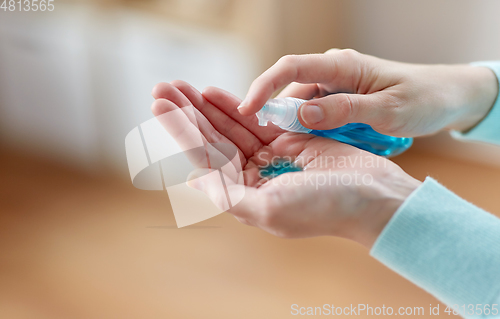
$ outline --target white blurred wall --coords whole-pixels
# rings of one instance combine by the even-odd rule
[[[175,25],[136,11],[99,9],[91,6],[78,6],[61,3],[54,12],[39,14],[12,12],[0,13],[0,136],[3,143],[66,163],[92,169],[104,163],[121,170],[126,170],[124,139],[127,133],[136,126],[152,117],[150,106],[153,100],[150,94],[154,85],[160,81],[185,80],[200,90],[209,85],[220,87],[242,97],[256,74],[256,61],[247,44],[233,35],[218,31]]]
[[[214,21],[223,21],[220,27],[193,27],[183,19],[169,20],[162,14],[149,14],[112,7],[79,6],[59,3],[53,13],[38,14],[0,11],[0,141],[82,167],[96,167],[103,162],[122,169],[126,168],[123,140],[129,130],[150,118],[151,89],[156,82],[183,79],[202,89],[207,85],[219,86],[242,97],[254,77],[283,54],[325,51],[328,47],[349,47],[384,58],[415,63],[465,63],[477,60],[500,59],[500,0],[435,0],[409,1],[387,0],[284,0],[232,1],[220,0],[220,8],[209,12]],[[493,147],[460,143],[451,140],[446,133],[435,137],[422,139],[413,146],[424,151],[449,155],[490,165],[499,165],[500,151]],[[203,16],[203,6],[198,5],[198,15]],[[199,1],[208,5],[208,0],[193,0],[188,3]],[[232,29],[238,36],[222,29]]]
[[[366,53],[389,59],[418,63],[465,63],[476,60],[500,59],[500,1],[494,0],[426,0],[414,1],[380,0],[373,1],[365,0],[350,0],[343,19],[344,29],[344,44],[355,48]]]
[[[95,160],[96,139],[89,79],[89,66],[88,45],[83,40],[85,36],[86,13],[76,12],[70,15],[58,14],[31,14],[0,11],[0,124],[2,141],[14,146],[39,153],[50,154],[57,158],[63,158],[80,163],[88,163]]]
[[[342,43],[344,47],[354,48],[361,52],[388,59],[416,63],[465,63],[482,60],[500,60],[500,0],[429,0],[411,1],[389,0],[351,0],[343,2],[344,14],[341,15],[343,30]],[[494,166],[500,166],[500,148],[486,145],[459,142],[454,140],[445,132],[433,137],[420,139],[414,147],[426,152],[430,152]]]

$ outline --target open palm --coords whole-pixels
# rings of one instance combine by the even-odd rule
[[[384,213],[381,205],[372,205],[382,196],[380,188],[364,185],[368,182],[378,185],[377,180],[403,172],[400,168],[392,162],[346,144],[313,135],[287,132],[273,125],[265,127],[259,126],[256,116],[243,116],[236,110],[241,100],[227,92],[210,86],[201,93],[184,81],[175,81],[170,84],[160,83],[153,89],[153,96],[156,100],[152,107],[153,113],[157,116],[177,108],[194,105],[197,127],[205,142],[212,144],[219,143],[235,145],[239,153],[246,188],[244,200],[230,210],[241,222],[262,228],[274,234],[285,237],[302,237],[333,234],[345,237],[353,237],[346,224],[369,223],[373,218],[364,219],[360,217],[368,212],[375,215]],[[287,158],[304,171],[281,175],[271,180],[262,177],[259,173],[261,168],[272,163],[277,158]],[[352,179],[361,177],[369,175],[370,179],[362,181]],[[318,184],[319,176],[324,183]],[[367,168],[367,161],[372,164]]]
[[[153,113],[157,116],[173,109],[191,105],[195,107],[197,125],[204,139],[209,143],[226,143],[234,145],[240,154],[241,164],[245,174],[245,184],[249,186],[258,187],[265,184],[266,179],[260,178],[259,169],[272,163],[274,159],[283,158],[295,161],[297,165],[305,169],[333,169],[332,165],[325,165],[327,160],[335,157],[352,155],[361,153],[361,151],[351,146],[332,140],[319,137],[312,135],[287,132],[272,124],[265,127],[259,126],[256,116],[243,116],[236,110],[241,100],[233,95],[221,89],[213,87],[208,87],[201,93],[189,84],[182,81],[175,81],[170,84],[166,83],[160,83],[153,89],[153,95],[156,100],[152,107]],[[362,152],[367,156],[373,156],[369,153]],[[323,165],[318,165],[319,161]]]

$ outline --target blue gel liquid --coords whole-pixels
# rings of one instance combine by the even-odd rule
[[[284,130],[299,133],[307,133],[322,137],[334,139],[380,156],[389,157],[398,155],[402,153],[412,145],[413,139],[404,137],[395,137],[381,134],[372,129],[369,125],[361,123],[350,123],[338,128],[330,130],[312,130],[305,127],[301,124],[297,117],[297,112],[302,104],[307,101],[300,99],[288,97],[268,100],[257,114],[259,121],[259,125],[264,126],[270,121]]]
[[[295,166],[292,162],[284,160],[279,160],[274,162],[267,166],[261,168],[259,173],[262,178],[274,178],[282,174],[292,172],[302,171],[302,168]]]
[[[311,134],[322,137],[331,138],[343,143],[349,144],[366,151],[385,157],[399,155],[409,148],[413,142],[413,138],[395,137],[381,134],[372,129],[369,125],[361,123],[350,123],[341,127],[330,130],[315,130],[308,132]]]

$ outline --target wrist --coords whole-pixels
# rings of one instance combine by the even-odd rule
[[[363,219],[360,223],[358,231],[352,239],[356,241],[371,250],[371,248],[383,230],[400,207],[411,194],[414,191],[423,183],[402,171],[391,174],[379,180],[372,185],[376,197],[369,206],[367,211],[364,215]]]
[[[448,128],[454,130],[464,132],[470,130],[482,121],[488,114],[495,102],[498,95],[498,81],[494,72],[490,68],[479,66],[465,66],[463,70],[464,72],[463,79],[467,82],[463,83],[460,80],[460,88],[465,95],[459,115],[456,121]]]

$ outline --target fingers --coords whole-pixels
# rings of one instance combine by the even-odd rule
[[[353,123],[357,122],[369,124],[376,128],[382,129],[389,126],[388,123],[392,122],[392,110],[396,108],[392,107],[394,101],[389,100],[387,94],[378,92],[369,95],[359,94],[334,94],[321,98],[311,100],[302,104],[298,112],[299,121],[306,127],[318,130],[324,130],[331,129],[342,126],[348,123]]]
[[[239,107],[239,112],[244,115],[248,115],[256,113],[272,95],[276,91],[284,86],[293,82],[306,83],[314,83],[326,81],[328,77],[327,66],[327,62],[324,55],[320,54],[314,54],[305,56],[294,56],[290,55],[280,58],[272,67],[267,70],[253,82],[246,97]]]
[[[153,89],[152,95],[157,99],[152,105],[152,111],[155,116],[158,116],[174,108],[182,108],[186,106],[195,106],[203,103],[203,98],[199,92],[191,86],[188,85],[184,87],[184,91],[189,94],[185,94],[172,84],[166,83],[158,83]],[[221,135],[203,115],[198,109],[194,109],[194,112],[184,112],[187,113],[194,113],[194,117],[190,120],[198,127],[209,143],[215,143],[224,142],[225,138]]]
[[[195,108],[186,106],[187,107],[180,108],[172,102],[164,99],[158,99],[153,103],[152,108],[154,113],[157,114],[156,119],[170,136],[173,137],[178,145],[185,153],[190,162],[196,167],[208,167],[209,163],[205,146],[207,141],[198,127],[196,123],[194,114]]]
[[[205,136],[210,143],[220,142],[216,140],[223,140],[234,143],[242,152],[246,158],[251,156],[254,152],[262,146],[261,141],[252,133],[204,98],[200,92],[184,81],[173,81],[171,84],[167,83],[158,83],[153,90],[152,94],[155,98],[162,99],[166,99],[176,104],[180,107],[188,105],[193,105],[196,110],[196,119]],[[158,111],[155,109],[153,103],[153,111],[156,115]]]
[[[319,83],[329,83],[340,89],[348,91],[355,91],[356,77],[360,76],[359,67],[362,55],[352,50],[339,50],[326,54],[292,55],[282,57],[279,61],[266,71],[253,82],[245,99],[239,106],[240,113],[244,115],[248,115],[256,113],[272,95],[277,90],[284,86],[293,82],[308,84]]]
[[[296,83],[291,83],[282,90],[277,96],[277,98],[291,97],[298,98],[306,100],[309,100],[319,96],[323,93],[320,87],[317,83],[308,84]],[[340,51],[340,49],[334,48],[325,52],[325,54],[331,54]]]
[[[202,91],[203,96],[216,107],[225,113],[243,126],[263,142],[263,144],[268,144],[284,132],[278,127],[273,125],[269,125],[265,127],[259,126],[257,117],[255,115],[249,116],[243,116],[238,112],[237,107],[241,102],[239,98],[224,90],[214,87],[207,87]]]
[[[311,84],[291,83],[277,95],[277,98],[292,97],[307,100],[309,100],[319,95],[320,94],[320,90],[319,86],[315,83]]]
[[[187,106],[193,107],[193,103],[181,92],[175,87],[167,83],[158,83],[153,89],[152,94],[155,99],[160,100],[164,99],[169,101],[179,108],[183,108]],[[211,125],[207,125],[208,121],[196,110],[191,111],[193,112],[188,112],[186,108],[184,111],[190,118],[191,122],[197,126],[200,124],[207,128]],[[161,105],[164,105],[166,103],[153,103],[152,108],[153,114],[158,117],[167,111],[163,111]],[[210,136],[207,133],[206,137]]]
[[[154,101],[151,108],[157,119],[172,137],[178,142],[182,149],[186,150],[192,147],[190,141],[191,140],[200,141],[201,134],[196,123],[191,119],[195,116],[189,116],[190,111],[186,109],[184,110],[180,109],[176,104],[168,100],[163,99],[159,99]]]
[[[194,107],[190,108],[186,107],[181,108],[176,104],[169,100],[161,98],[154,101],[151,107],[153,113],[162,125],[174,138],[182,133],[190,132],[192,138],[195,138],[194,133],[195,131],[198,135],[201,133],[208,143],[218,143],[225,142],[222,136],[216,134],[215,130],[207,120],[196,115],[196,111]],[[175,113],[171,113],[168,115],[163,115],[171,111],[175,111]]]
[[[215,129],[216,131],[224,136],[237,146],[242,151],[246,158],[251,156],[262,146],[262,142],[251,132],[245,127],[236,121],[222,110],[203,97],[204,96],[189,84],[183,81],[175,81],[171,84],[176,87],[186,98],[190,100],[193,104],[211,124]],[[225,101],[220,101],[219,104],[232,103],[230,99],[226,99]],[[227,105],[224,105],[224,108],[231,108]]]
[[[191,101],[183,94],[179,91],[180,90],[171,84],[162,82],[155,85],[152,91],[152,96],[156,99],[166,99],[171,101],[179,107],[182,107],[195,104],[195,101]]]

